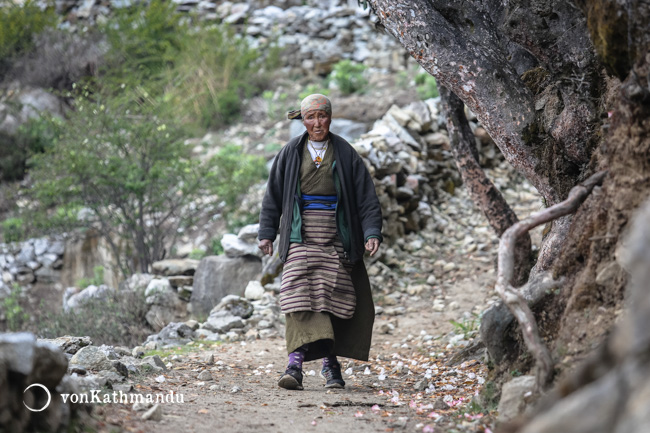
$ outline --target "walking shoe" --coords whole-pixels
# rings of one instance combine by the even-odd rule
[[[289,366],[281,377],[278,383],[278,386],[289,390],[303,390],[302,382],[303,376],[301,369],[295,366]]]
[[[342,377],[340,364],[335,364],[335,365],[323,367],[319,375],[326,380],[325,388],[345,388],[345,382]]]

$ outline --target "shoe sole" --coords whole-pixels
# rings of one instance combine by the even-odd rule
[[[288,374],[284,374],[281,378],[278,383],[278,386],[285,389],[292,390],[301,390],[305,389],[303,387],[295,378]]]

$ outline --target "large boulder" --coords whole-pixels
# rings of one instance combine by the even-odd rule
[[[200,261],[192,259],[169,259],[156,262],[152,264],[153,273],[159,275],[167,276],[190,275],[194,275],[194,274]]]
[[[249,281],[259,279],[262,268],[262,262],[258,257],[246,256],[234,258],[223,256],[210,256],[202,259],[194,276],[193,290],[190,301],[193,315],[198,316],[205,316],[226,296],[232,294],[242,297]]]
[[[37,341],[33,334],[27,333],[0,334],[0,432],[20,433],[26,431],[67,431],[71,418],[81,406],[62,399],[59,393],[68,393],[74,390],[68,380],[70,376],[65,376],[68,366],[67,358],[55,345],[42,341]],[[34,409],[43,409],[37,412],[30,411],[27,406]]]
[[[93,300],[103,300],[108,299],[109,296],[115,292],[113,288],[103,285],[97,286],[91,285],[77,293],[70,295],[73,291],[66,290],[63,301],[63,309],[67,312],[72,310],[73,311],[83,307],[84,304]]]

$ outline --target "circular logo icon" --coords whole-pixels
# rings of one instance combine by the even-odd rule
[[[33,387],[39,387],[43,389],[47,395],[47,401],[43,407],[39,409],[32,408],[30,407],[23,401],[23,403],[27,409],[33,412],[40,412],[44,410],[50,405],[51,399],[51,395],[48,389],[43,385],[38,383],[34,383],[26,388],[23,393],[24,393],[28,390]]]

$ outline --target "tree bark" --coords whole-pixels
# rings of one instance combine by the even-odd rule
[[[599,137],[599,121],[597,101],[603,91],[599,68],[589,39],[585,19],[569,0],[503,2],[496,0],[416,0],[410,1],[368,0],[380,22],[439,83],[453,92],[474,112],[510,164],[533,184],[541,194],[547,206],[560,202],[578,182]],[[544,270],[552,264],[568,232],[570,217],[554,223],[540,251],[537,269]]]
[[[502,236],[499,247],[498,259],[499,265],[497,279],[496,290],[517,320],[522,331],[526,345],[537,362],[536,380],[538,389],[542,389],[551,382],[553,372],[553,362],[550,353],[540,337],[535,319],[522,293],[511,286],[510,282],[514,274],[515,267],[514,252],[518,238],[532,229],[540,225],[557,218],[574,212],[586,198],[595,186],[602,183],[607,172],[600,172],[593,175],[582,184],[577,186],[572,189],[567,200],[534,214],[509,228]],[[528,290],[525,286],[522,290]]]
[[[443,106],[447,119],[447,128],[454,157],[459,171],[473,201],[485,215],[490,225],[499,237],[510,227],[519,221],[517,217],[494,184],[489,179],[479,164],[475,138],[465,115],[463,102],[454,94],[443,86],[439,88]],[[518,239],[515,254],[518,266],[510,283],[514,286],[521,286],[527,279],[530,268],[531,238],[526,232]]]

